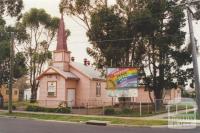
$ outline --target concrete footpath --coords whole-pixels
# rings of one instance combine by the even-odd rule
[[[153,116],[146,117],[144,118],[151,119],[167,119],[168,115],[168,113],[162,113],[164,114],[153,115]],[[177,114],[181,114],[186,112],[186,110],[181,110],[177,111]],[[188,109],[187,112],[195,111],[194,110],[194,109]]]
[[[54,115],[69,116],[78,116],[82,117],[81,116],[85,117],[89,117],[104,118],[113,118],[128,119],[140,119],[145,120],[143,119],[149,120],[153,119],[154,120],[167,120],[163,118],[161,118],[157,119],[152,117],[124,117],[112,116],[98,115],[86,115],[72,114],[57,113],[52,113],[40,112],[36,112],[22,111],[12,111],[15,113],[23,113],[34,114],[38,114],[43,115],[41,114],[45,115],[43,114],[50,115]],[[5,112],[5,113],[9,111],[5,110],[0,110],[0,112]]]

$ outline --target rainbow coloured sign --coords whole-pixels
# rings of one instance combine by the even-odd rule
[[[137,88],[138,82],[137,83],[138,79],[138,69],[134,68],[108,68],[107,71],[107,89],[110,90],[122,89]]]

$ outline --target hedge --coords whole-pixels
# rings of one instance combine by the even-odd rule
[[[27,105],[26,111],[38,112],[42,112],[57,113],[71,113],[71,109],[69,107],[65,107],[51,108],[42,107],[38,106],[30,105],[28,107]]]

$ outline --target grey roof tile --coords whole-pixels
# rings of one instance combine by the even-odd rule
[[[75,62],[71,62],[70,65],[83,73],[92,79],[106,80],[104,79],[106,78],[102,76],[101,72],[95,69],[94,67],[90,66],[85,66],[84,64]]]

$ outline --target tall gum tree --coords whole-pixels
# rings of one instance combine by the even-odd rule
[[[184,10],[181,6],[177,6],[177,1],[175,2],[167,0],[116,0],[117,3],[112,6],[108,6],[104,3],[99,2],[93,3],[89,0],[62,0],[60,4],[60,9],[69,15],[75,16],[85,23],[88,30],[87,33],[89,40],[93,46],[93,48],[88,48],[88,53],[94,57],[97,67],[114,66],[114,67],[127,66],[133,66],[137,67],[141,70],[144,70],[144,84],[148,91],[154,91],[154,97],[151,98],[153,103],[155,100],[156,109],[158,110],[163,101],[165,90],[184,86],[184,82],[191,77],[191,70],[184,70],[182,67],[191,63],[191,54],[184,42],[185,42],[185,33],[181,30],[185,25],[185,16],[183,10]],[[173,80],[177,78],[177,82]]]
[[[32,8],[22,16],[22,18],[20,22],[16,23],[17,37],[17,38],[20,44],[21,43],[20,47],[23,47],[24,54],[26,55],[26,59],[28,68],[29,77],[31,89],[31,102],[35,102],[37,97],[37,92],[39,84],[39,83],[36,79],[39,74],[41,74],[42,71],[45,64],[46,62],[47,64],[48,59],[51,59],[51,53],[49,50],[50,45],[53,43],[56,35],[59,22],[59,18],[55,17],[51,17],[44,9],[40,9]]]
[[[8,82],[9,76],[9,72],[10,54],[9,56],[10,50],[10,40],[11,40],[9,32],[13,32],[10,27],[6,26],[6,22],[3,17],[7,16],[11,16],[9,17],[20,19],[21,13],[22,8],[23,10],[23,1],[21,0],[0,0],[0,88],[1,86],[1,85],[9,83]],[[25,74],[26,74],[26,67],[23,60],[24,56],[19,53],[17,53],[14,60],[14,65],[16,66],[14,69],[14,77],[15,79],[20,77]],[[20,66],[16,65],[18,64],[22,65]],[[0,96],[2,97],[1,93]],[[18,71],[19,70],[21,71]]]
[[[185,25],[185,15],[182,7],[176,6],[176,2],[170,2],[166,0],[161,0],[159,1],[153,0],[148,3],[146,12],[152,19],[147,20],[147,23],[151,23],[150,27],[155,27],[150,29],[147,33],[143,32],[144,38],[148,40],[147,46],[148,48],[146,52],[148,55],[148,68],[151,73],[148,77],[149,78],[148,85],[154,92],[155,99],[159,99],[155,101],[157,106],[158,111],[160,106],[159,105],[163,102],[162,100],[164,95],[164,91],[168,89],[180,87],[180,85],[184,86],[184,82],[191,76],[191,70],[184,70],[182,67],[191,63],[191,54],[184,42],[185,42],[185,33],[181,30]],[[174,79],[177,79],[178,82],[174,82]],[[139,27],[142,29],[144,27]]]
[[[7,16],[20,18],[21,14],[21,10],[23,9],[23,1],[21,0],[0,0],[0,51],[1,49],[0,56],[0,68],[1,66],[0,73],[0,87],[3,84],[7,83],[9,72],[8,67],[9,61],[9,57],[10,37],[9,32],[8,34],[9,29],[6,25],[6,22],[3,17],[6,15]]]

